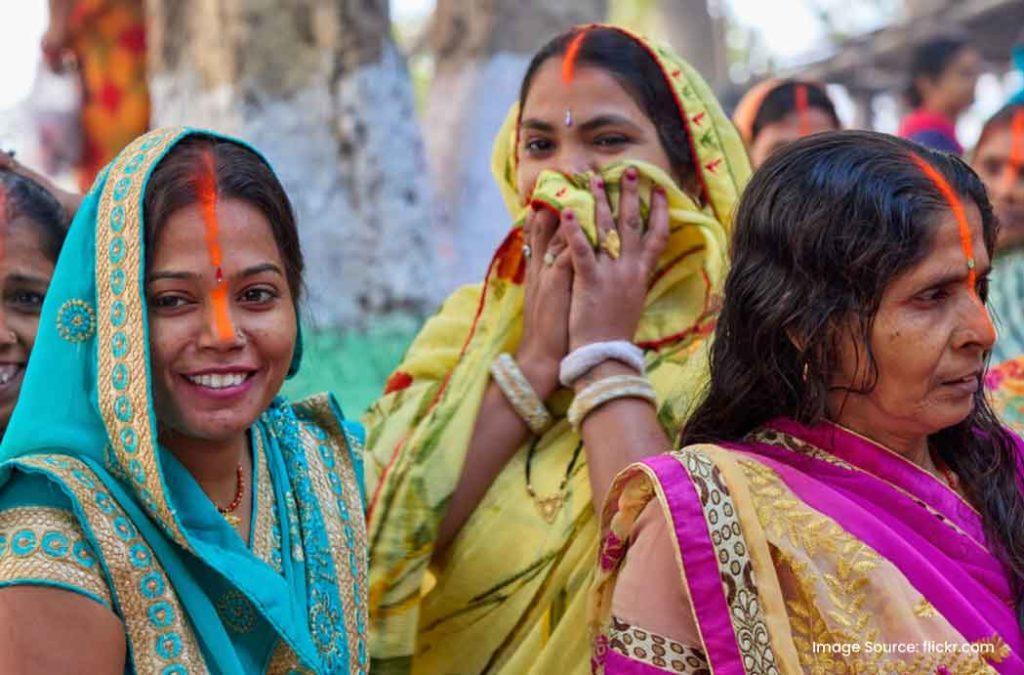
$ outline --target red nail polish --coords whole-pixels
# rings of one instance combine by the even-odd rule
[[[536,212],[540,211],[543,207],[542,206],[539,202],[532,202],[530,205],[531,209],[535,212]]]
[[[637,176],[637,171],[635,167],[629,167],[626,171],[626,175],[627,179],[631,180],[636,180]]]
[[[564,216],[566,220],[573,220],[575,216],[574,215],[573,211],[569,210],[564,211]]]

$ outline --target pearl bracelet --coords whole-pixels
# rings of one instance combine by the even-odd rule
[[[645,363],[643,351],[632,343],[624,340],[591,343],[577,348],[560,362],[559,379],[563,386],[570,387],[581,377],[599,364],[607,360],[617,360],[631,367],[641,375],[645,373]]]
[[[567,418],[572,427],[579,433],[582,424],[586,417],[600,407],[609,402],[621,398],[637,398],[646,400],[656,405],[657,397],[652,385],[645,377],[630,375],[618,375],[599,380],[589,385],[576,395],[567,412]]]
[[[527,425],[533,434],[540,436],[552,424],[552,417],[536,393],[512,356],[507,353],[501,353],[489,367],[492,377],[514,410]]]

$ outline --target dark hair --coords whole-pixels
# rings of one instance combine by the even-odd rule
[[[1004,126],[1010,125],[1014,116],[1018,110],[1024,110],[1024,104],[1017,104],[1011,103],[1004,106],[988,119],[984,124],[978,139],[974,147],[974,153],[978,150],[986,140],[988,134]]]
[[[935,215],[949,210],[946,202],[910,156],[914,152],[941,173],[957,193],[975,203],[980,210],[986,250],[992,255],[997,235],[996,221],[980,178],[961,160],[888,135],[862,131],[842,131],[807,137],[774,154],[754,175],[742,197],[735,220],[731,268],[725,284],[725,298],[712,347],[710,385],[681,434],[681,444],[738,440],[773,418],[784,416],[812,426],[827,419],[828,376],[839,363],[840,332],[855,318],[854,337],[865,345],[871,379],[861,394],[870,390],[878,375],[869,336],[884,291],[896,277],[926,257],[933,238]],[[1009,570],[1016,596],[1018,617],[1024,625],[1024,499],[1018,487],[1015,445],[979,389],[970,415],[964,420],[931,436],[930,444],[959,476],[968,494],[981,513],[988,539]],[[802,341],[799,349],[790,336]]]
[[[68,216],[54,196],[36,181],[16,173],[8,171],[0,171],[0,189],[3,193],[6,211],[5,215],[9,221],[19,217],[25,218],[36,227],[42,236],[44,254],[52,261],[56,262],[65,238],[68,226]]]
[[[969,46],[968,40],[958,36],[942,36],[925,42],[917,46],[912,55],[909,70],[909,80],[905,93],[906,98],[911,107],[916,108],[923,104],[923,97],[917,86],[917,79],[923,76],[933,80],[939,78],[958,54]]]
[[[144,216],[147,250],[151,250],[159,232],[171,215],[182,208],[198,203],[198,179],[207,153],[212,154],[218,192],[221,197],[242,200],[259,210],[267,219],[285,266],[285,276],[297,306],[303,289],[303,274],[304,264],[294,212],[285,190],[269,165],[252,150],[235,142],[208,136],[193,136],[178,142],[156,166],[148,182],[144,198]]]
[[[622,31],[608,27],[590,27],[581,29],[577,28],[561,34],[552,39],[535,54],[528,67],[520,88],[519,103],[522,110],[537,70],[550,58],[565,54],[570,43],[580,30],[585,31],[575,63],[602,69],[612,75],[653,123],[672,168],[683,181],[696,175],[696,164],[682,111],[662,69],[644,46]]]
[[[787,80],[774,87],[765,97],[759,107],[752,125],[751,140],[755,139],[764,127],[784,119],[796,110],[796,91],[798,86],[806,86],[808,107],[819,109],[828,115],[836,129],[840,128],[841,124],[832,101],[824,88],[818,83],[795,80]]]

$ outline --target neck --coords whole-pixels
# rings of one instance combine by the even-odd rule
[[[243,475],[248,475],[251,465],[248,438],[245,432],[223,440],[210,440],[184,436],[175,431],[161,430],[160,442],[167,447],[197,481],[204,492],[219,506],[226,506],[234,497],[237,487],[237,469],[240,463],[243,468]]]
[[[889,430],[875,423],[879,412],[869,418],[860,410],[840,409],[839,414],[832,414],[831,418],[835,423],[888,449],[929,472],[936,473],[937,469],[932,461],[928,441],[928,435],[923,433],[911,433]]]

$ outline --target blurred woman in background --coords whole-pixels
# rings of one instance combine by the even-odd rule
[[[742,97],[733,114],[733,120],[743,138],[753,167],[758,167],[773,153],[801,137],[820,132],[838,130],[841,126],[834,105],[824,87],[820,83],[790,79],[769,79],[754,86]]]

